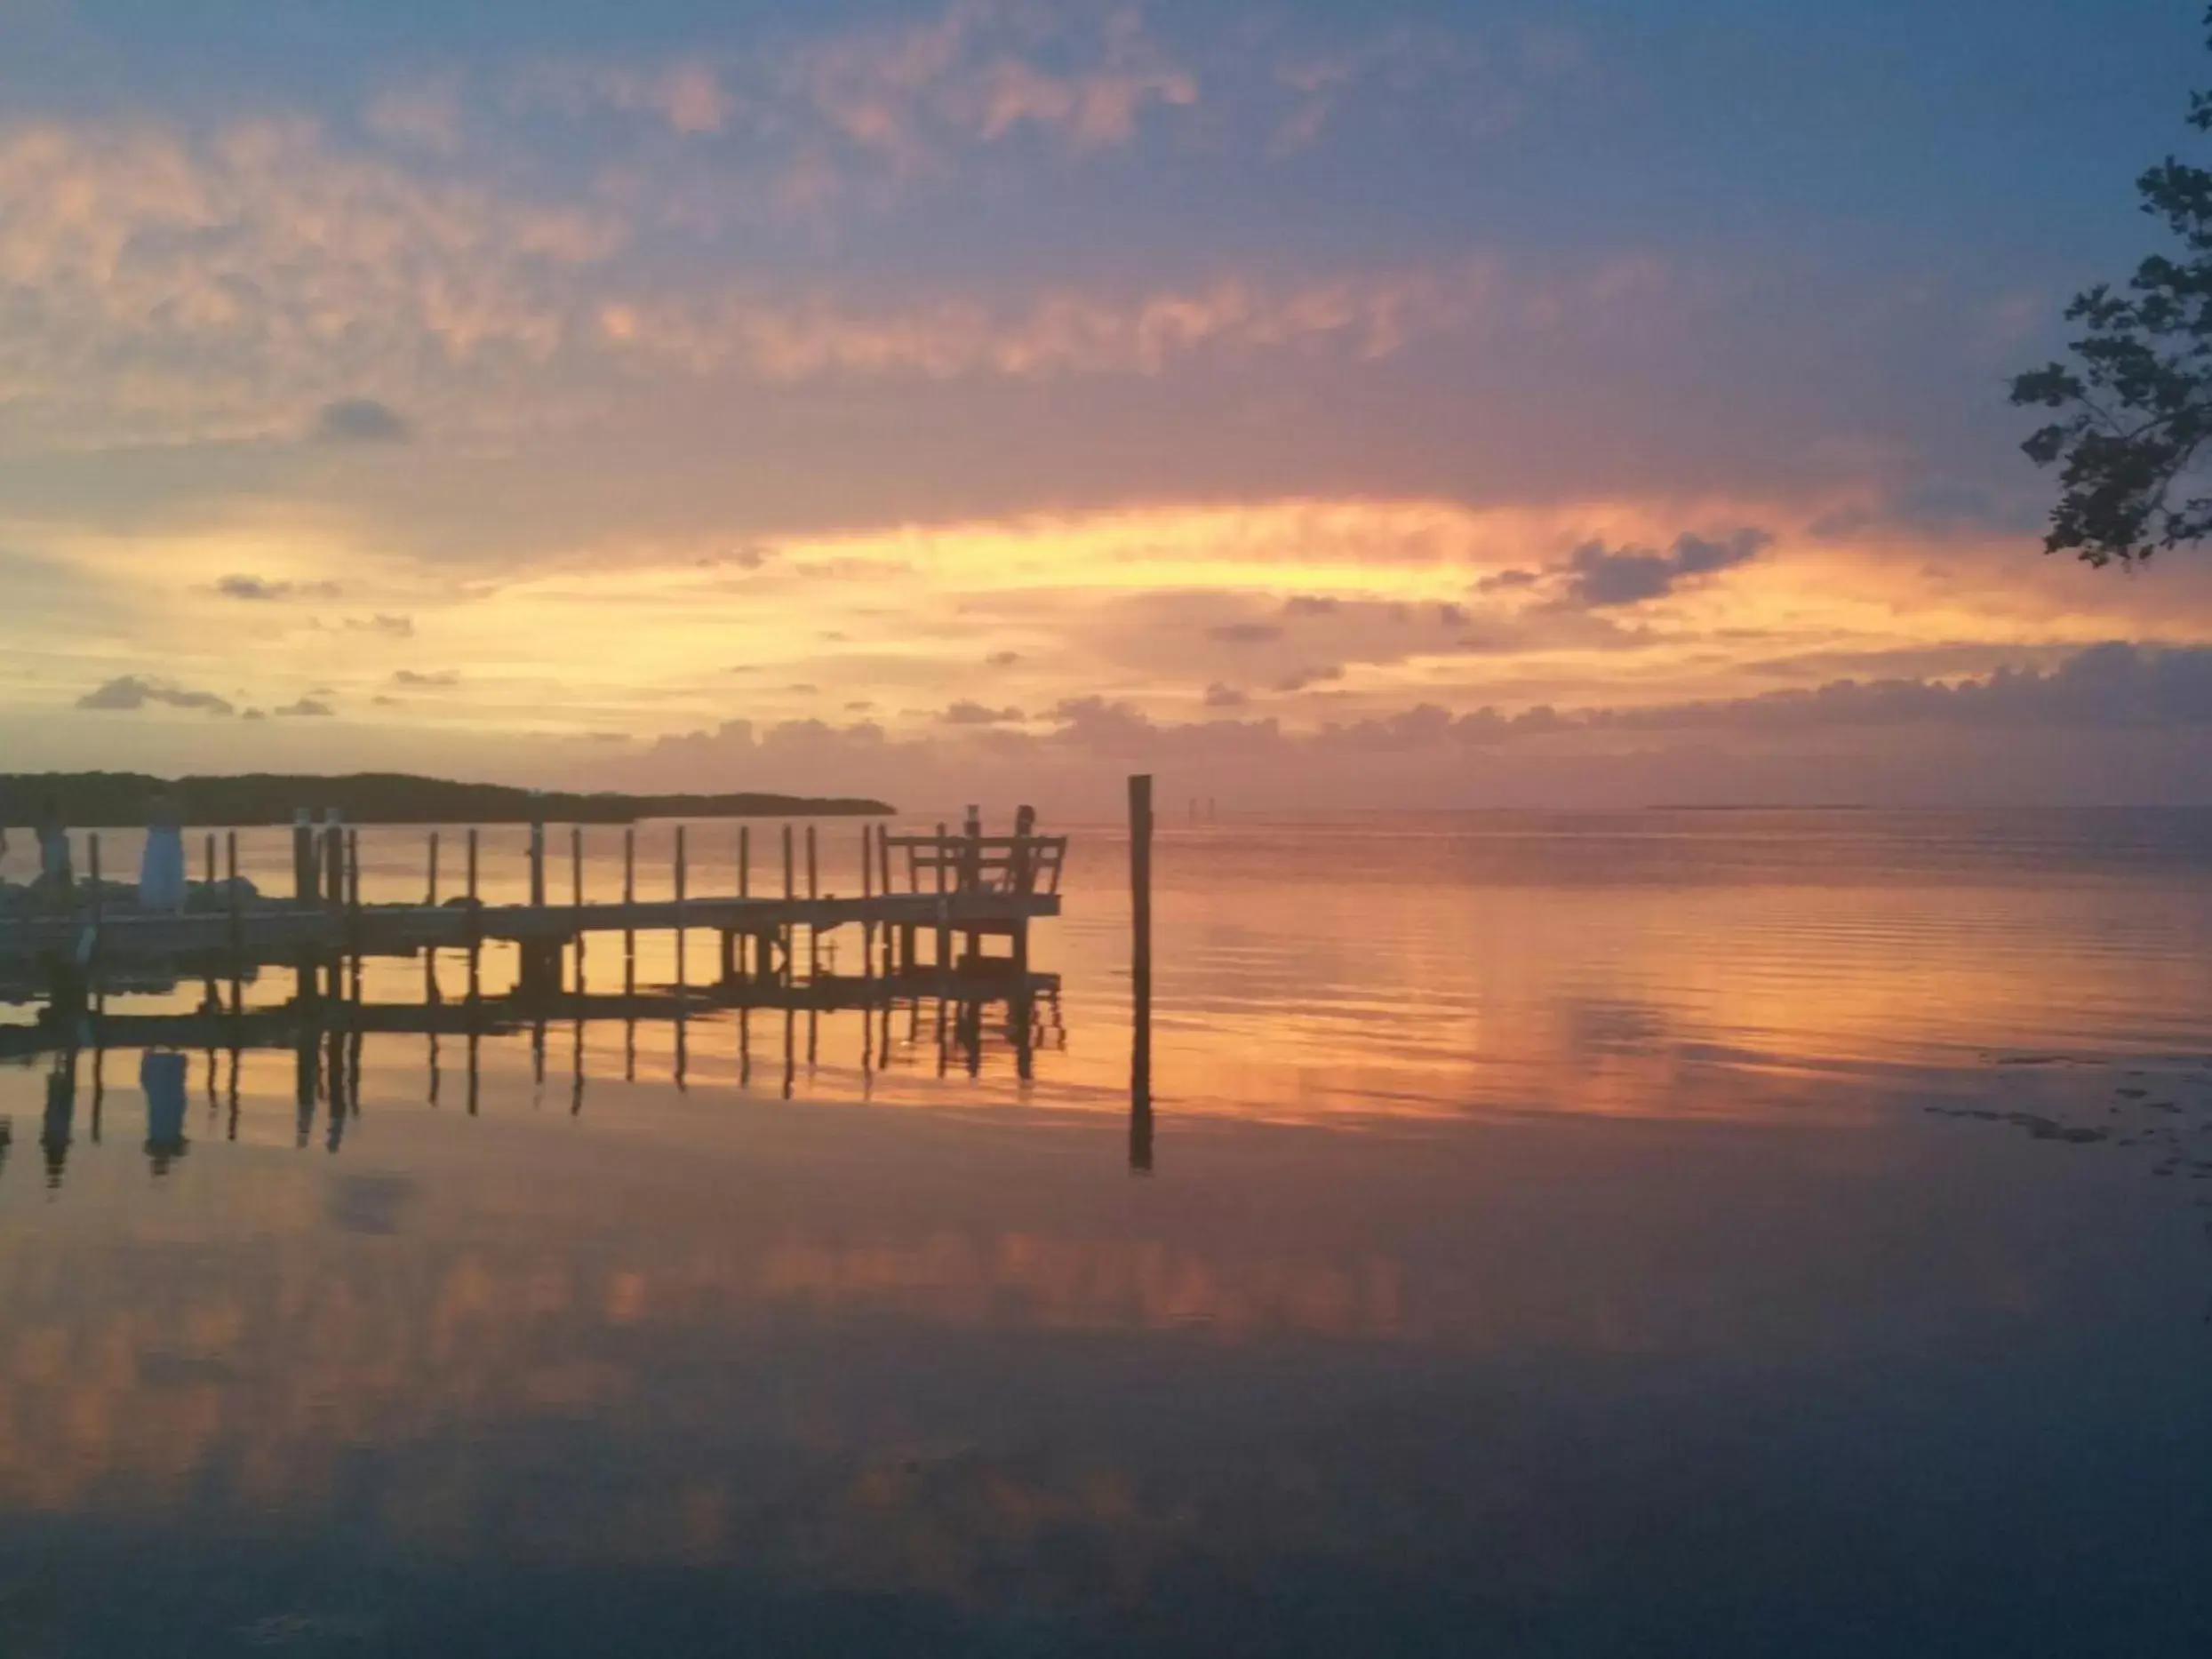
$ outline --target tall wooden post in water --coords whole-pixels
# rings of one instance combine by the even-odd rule
[[[980,890],[982,822],[980,806],[970,805],[966,810],[958,889],[962,896],[972,896]],[[981,933],[970,928],[965,934],[966,958],[972,962],[979,961],[981,955]]]
[[[634,825],[625,827],[623,847],[623,904],[627,912],[635,903],[635,833]],[[635,931],[626,927],[624,937],[625,974],[624,982],[624,996],[635,998]]]
[[[1149,1173],[1153,1166],[1153,1118],[1151,1091],[1151,977],[1152,958],[1151,873],[1153,827],[1153,778],[1146,774],[1129,778],[1131,897],[1132,983],[1131,1104],[1130,1159],[1132,1170]]]

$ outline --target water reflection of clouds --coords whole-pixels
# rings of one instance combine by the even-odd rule
[[[1816,1131],[1778,1168],[1769,1131],[1682,1129],[1671,1153],[1646,1138],[1625,1147],[1573,1123],[1374,1141],[1325,1135],[1290,1147],[1186,1125],[1170,1198],[1123,1203],[1113,1136],[1006,1136],[987,1120],[733,1119],[675,1168],[659,1145],[515,1119],[469,1123],[411,1109],[376,1116],[376,1168],[344,1172],[276,1148],[194,1160],[161,1207],[114,1157],[92,1158],[52,1228],[9,1225],[10,1276],[0,1288],[0,1506],[18,1510],[161,1510],[209,1499],[286,1509],[331,1503],[349,1457],[535,1459],[580,1424],[649,1458],[732,1437],[862,1448],[900,1423],[959,1440],[998,1415],[1042,1409],[1021,1379],[1076,1341],[1183,1374],[1182,1388],[1302,1353],[1376,1349],[1451,1366],[1518,1354],[1692,1364],[1744,1348],[1809,1358],[1931,1318],[2040,1319],[2049,1287],[2020,1302],[2033,1271],[1956,1232],[1949,1184],[1897,1200],[1893,1184],[1926,1181],[1909,1152]],[[438,1532],[451,1503],[492,1503],[505,1476],[485,1470],[483,1493],[393,1492],[391,1521]],[[1792,1207],[1762,1253],[1725,1249],[1703,1217]],[[955,1403],[927,1379],[944,1363],[975,1369]],[[1059,1373],[1079,1393],[1106,1385],[1112,1367]],[[1878,1224],[1897,1248],[1869,1256],[1864,1240]]]

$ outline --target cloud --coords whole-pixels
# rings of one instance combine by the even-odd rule
[[[366,618],[347,618],[343,626],[349,631],[375,633],[398,639],[411,639],[415,632],[413,619],[409,616],[379,613]]]
[[[1217,681],[1208,686],[1203,698],[1204,706],[1209,708],[1224,709],[1245,706],[1250,699],[1244,691]]]
[[[803,46],[783,73],[832,132],[852,151],[886,162],[900,175],[938,171],[954,147],[1002,140],[1026,128],[1055,134],[1078,154],[1120,147],[1134,139],[1141,116],[1150,108],[1189,108],[1200,99],[1197,77],[1166,56],[1134,12],[1110,12],[1093,30],[1038,12],[1026,18],[977,0],[958,0],[933,20],[865,28]]]
[[[1300,668],[1276,682],[1274,689],[1282,693],[1297,693],[1317,684],[1335,682],[1344,679],[1346,671],[1342,665],[1333,664]]]
[[[960,700],[948,706],[940,717],[944,724],[954,726],[985,726],[1021,722],[1025,717],[1022,711],[1017,707],[993,708],[971,700]]]
[[[216,584],[216,592],[223,597],[244,602],[272,602],[295,599],[335,599],[340,595],[339,585],[325,581],[298,583],[287,580],[273,580],[252,574],[232,574],[222,577]]]
[[[1028,380],[1101,375],[1156,375],[1196,354],[1338,350],[1362,363],[1393,358],[1417,339],[1470,332],[1513,315],[1497,261],[1477,260],[1393,273],[1362,273],[1283,286],[1230,275],[1203,285],[1118,294],[1057,287],[1022,301],[996,304],[951,297],[889,307],[852,306],[827,293],[793,300],[749,291],[655,301],[610,299],[599,309],[597,347],[655,374],[718,375],[737,371],[776,384],[839,378],[914,377],[938,380],[985,376]]]
[[[276,708],[273,712],[278,718],[315,718],[334,716],[336,711],[327,701],[313,697],[304,697],[291,704]]]
[[[1564,579],[1561,603],[1585,610],[1631,606],[1666,596],[1680,586],[1751,562],[1773,541],[1770,533],[1746,528],[1718,542],[1685,532],[1667,553],[1635,548],[1611,549],[1594,540],[1576,548],[1558,574]]]
[[[986,660],[988,666],[996,668],[1008,668],[1018,665],[1022,659],[1020,653],[1009,650],[993,652]]]
[[[2212,729],[2212,647],[2150,649],[2112,642],[2080,651],[2048,671],[2007,668],[1950,682],[1934,680],[1836,681],[1814,690],[1789,690],[1742,698],[1560,709],[1544,704],[1513,712],[1486,706],[1460,714],[1432,703],[1302,733],[1287,732],[1272,721],[1159,724],[1129,704],[1093,697],[1063,702],[1051,714],[1059,730],[1035,741],[1074,745],[1119,757],[1187,758],[1191,751],[1287,755],[1320,752],[1375,754],[1448,746],[1484,748],[1508,743],[1641,733],[1731,732],[1749,736],[1788,737],[1818,730],[1912,728],[1981,732],[2007,729],[2029,733],[2058,730],[2168,730]]]
[[[316,442],[333,444],[375,445],[403,444],[412,438],[411,423],[388,405],[370,398],[347,398],[327,403],[316,412],[309,435]]]
[[[232,715],[236,710],[229,700],[212,692],[180,688],[166,682],[138,675],[124,675],[109,681],[78,698],[76,707],[84,710],[132,712],[155,705],[203,712],[220,716]]]
[[[1217,625],[1208,629],[1208,637],[1221,642],[1237,644],[1255,644],[1269,642],[1282,638],[1284,629],[1274,624],[1254,622],[1237,622]]]
[[[1023,727],[936,725],[900,738],[874,726],[793,722],[762,729],[742,722],[645,746],[625,766],[620,786],[671,787],[704,778],[746,779],[755,786],[946,799],[995,799],[1019,790],[1028,798],[1102,806],[1123,770],[1140,770],[1235,801],[1313,804],[1351,798],[1403,804],[1571,799],[1602,805],[1673,800],[2061,800],[2103,777],[2102,799],[2212,800],[2212,647],[2148,650],[2116,643],[2078,652],[2050,671],[2002,670],[1956,681],[1839,682],[1817,690],[1641,705],[1479,706],[1462,712],[1426,700],[1297,731],[1275,721],[1225,714],[1188,721],[1161,719],[1127,700],[1094,696],[1066,699]]]
[[[1330,51],[1294,51],[1280,59],[1274,68],[1277,91],[1291,106],[1276,124],[1271,150],[1279,159],[1314,148],[1330,129],[1355,113],[1404,121],[1410,113],[1426,114],[1439,126],[1473,138],[1491,139],[1518,127],[1539,104],[1584,76],[1585,54],[1578,37],[1555,27],[1507,26],[1475,31],[1400,25]]]
[[[547,360],[561,339],[570,275],[611,255],[625,234],[611,214],[589,200],[545,205],[523,198],[508,179],[442,164],[420,173],[388,156],[349,152],[311,120],[249,116],[195,129],[151,116],[124,120],[36,120],[0,126],[0,275],[19,319],[33,319],[0,371],[0,406],[10,426],[52,447],[143,440],[263,440],[315,408],[306,431],[342,441],[390,438],[394,395],[471,383],[494,360],[511,366]]]
[[[2163,729],[2212,724],[2212,647],[2150,649],[2116,641],[2082,650],[2049,671],[2007,668],[1950,682],[1926,679],[1839,680],[1812,690],[1792,689],[1747,698],[1585,712],[1579,724],[1620,730],[1729,730],[1777,732],[1823,728],[1941,724],[1968,727]]]
[[[547,108],[576,116],[603,111],[650,116],[681,135],[699,136],[721,133],[729,124],[739,105],[716,66],[701,58],[687,58],[656,67],[542,63],[525,71],[515,82],[514,100],[520,108]]]
[[[392,683],[396,686],[415,689],[451,689],[460,684],[461,677],[458,670],[420,671],[402,668],[392,674]]]
[[[389,87],[373,97],[363,115],[370,131],[387,140],[448,159],[459,154],[463,143],[462,84],[458,75],[446,74],[413,84]]]
[[[1901,533],[1920,539],[1997,536],[2019,537],[2037,533],[2045,527],[2041,500],[2030,492],[1998,492],[1982,484],[1935,476],[1872,492],[1866,498],[1825,512],[1807,525],[1806,534],[1816,538],[1848,540],[1864,536]]]

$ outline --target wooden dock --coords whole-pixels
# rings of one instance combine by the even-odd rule
[[[307,969],[450,950],[477,955],[489,945],[514,945],[520,952],[520,992],[543,999],[558,993],[568,978],[563,968],[590,935],[686,934],[700,930],[718,937],[723,980],[792,985],[818,977],[823,941],[858,929],[864,979],[904,977],[986,960],[986,939],[1008,940],[1007,972],[1026,975],[1030,924],[1058,915],[1066,837],[985,834],[973,810],[962,830],[899,836],[867,825],[860,830],[859,895],[824,893],[817,826],[782,826],[779,851],[756,889],[750,826],[739,831],[734,892],[693,892],[683,826],[676,828],[671,898],[637,898],[635,832],[623,832],[622,893],[616,900],[587,898],[584,828],[569,827],[568,893],[554,897],[546,825],[529,826],[527,900],[489,904],[481,897],[479,832],[461,832],[463,878],[451,896],[440,894],[441,832],[427,839],[424,893],[419,902],[363,903],[358,828],[299,817],[293,832],[292,897],[272,899],[240,873],[234,833],[219,879],[216,836],[205,836],[204,874],[181,913],[144,913],[100,881],[99,837],[90,839],[90,881],[0,920],[0,973],[47,986],[56,1001],[80,1001],[108,975],[132,976],[166,963],[180,977],[236,979],[269,967]]]
[[[583,1109],[589,1027],[618,1021],[625,1031],[623,1077],[635,1080],[639,1026],[657,1023],[673,1031],[673,1081],[685,1088],[692,1022],[711,1017],[734,1041],[738,1084],[749,1088],[755,1068],[751,1017],[768,1011],[781,1024],[781,1093],[816,1065],[818,1027],[826,1018],[859,1014],[864,1079],[935,1048],[937,1071],[980,1074],[986,1047],[1003,1041],[1025,1082],[1040,1047],[1065,1047],[1058,977],[1029,969],[1030,924],[1058,915],[1066,837],[1038,836],[1025,808],[1011,835],[986,836],[973,808],[960,830],[914,835],[862,827],[858,896],[823,891],[818,827],[781,826],[756,881],[751,826],[739,829],[733,892],[693,891],[683,827],[675,831],[670,898],[638,898],[635,831],[623,831],[620,898],[588,897],[585,829],[569,826],[567,903],[555,899],[547,826],[529,826],[526,901],[487,903],[480,889],[481,832],[429,832],[419,900],[363,903],[357,829],[296,815],[290,897],[268,897],[240,871],[236,833],[204,836],[200,881],[181,913],[148,914],[101,882],[99,836],[89,838],[89,883],[0,914],[0,1001],[27,984],[44,1004],[32,1023],[0,1026],[0,1063],[50,1062],[39,1142],[49,1186],[59,1185],[74,1129],[80,1056],[90,1056],[90,1138],[101,1139],[108,1050],[204,1054],[207,1102],[228,1104],[228,1138],[239,1137],[242,1057],[280,1049],[296,1055],[298,1145],[323,1110],[331,1152],[361,1111],[363,1041],[371,1036],[424,1039],[428,1104],[440,1103],[445,1041],[461,1040],[469,1113],[478,1110],[480,1046],[486,1038],[530,1036],[537,1082],[545,1083],[550,1033],[568,1035],[571,1111]],[[1130,779],[1132,927],[1130,1169],[1143,1176],[1154,1168],[1151,1026],[1151,778]],[[360,964],[369,957],[422,959],[421,1001],[397,1004],[364,998]],[[621,935],[619,993],[587,992],[583,942],[591,935]],[[204,988],[198,1008],[156,1014],[107,1011],[108,993],[169,993],[193,981]],[[635,940],[654,933],[675,936],[674,985],[640,987]],[[181,1126],[156,1117],[149,1085],[146,1150],[158,1173],[186,1147]],[[683,937],[696,929],[719,937],[718,973],[708,984],[687,984]],[[485,995],[479,983],[481,957],[492,945],[515,950],[520,971],[507,992]],[[292,996],[249,1007],[244,986],[269,969],[297,976]],[[822,941],[859,930],[859,974],[827,971]],[[447,992],[438,958],[458,950],[467,961],[466,993]],[[459,891],[441,890],[441,855],[458,850]],[[219,1056],[229,1060],[219,1097]],[[10,1125],[0,1120],[0,1162]]]

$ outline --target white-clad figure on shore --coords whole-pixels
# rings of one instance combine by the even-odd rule
[[[174,913],[183,909],[186,894],[185,864],[181,835],[181,814],[174,797],[165,791],[154,795],[148,807],[148,833],[142,858],[139,893],[140,905],[143,910]]]

